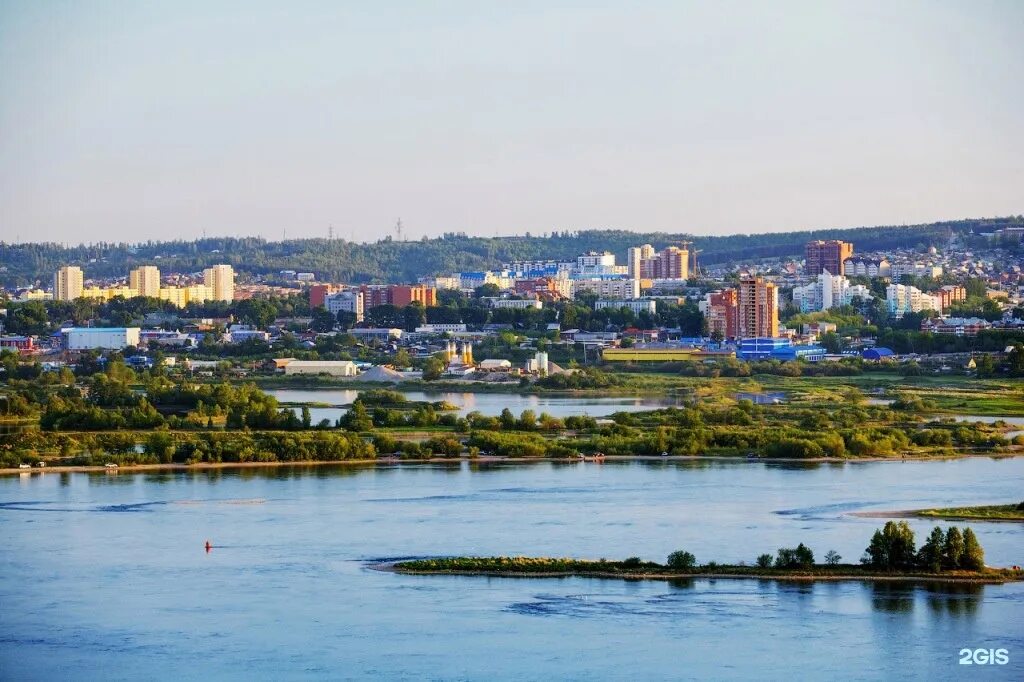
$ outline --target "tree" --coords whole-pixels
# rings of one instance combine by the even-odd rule
[[[833,550],[829,550],[826,554],[824,558],[827,565],[834,566],[838,564],[842,558],[840,554],[839,554]]]
[[[694,568],[696,561],[695,556],[690,552],[679,550],[668,555],[666,563],[667,566],[674,569],[682,569],[686,570]]]
[[[402,320],[405,331],[415,331],[416,328],[426,323],[426,313],[423,304],[418,301],[415,301],[405,306],[402,310]]]
[[[446,366],[445,361],[436,356],[427,359],[423,367],[422,374],[424,381],[432,381],[441,378],[445,370]]]
[[[984,552],[979,542],[972,529],[968,527],[963,532],[964,549],[961,563],[963,568],[970,570],[979,571],[983,570],[985,566],[984,559]]]
[[[329,332],[333,330],[338,318],[333,314],[321,307],[317,307],[312,312],[312,318],[310,326],[313,331],[322,332]]]
[[[475,288],[474,293],[474,298],[495,297],[500,294],[500,288],[495,283],[487,283]]]
[[[367,431],[373,428],[373,423],[362,401],[357,399],[353,404],[351,408],[344,418],[344,424],[347,430],[355,432]]]
[[[526,409],[522,411],[518,424],[518,428],[522,430],[534,430],[536,427],[536,416],[533,410]]]
[[[840,352],[841,348],[841,342],[839,337],[835,332],[829,331],[822,335],[819,339],[819,344],[826,349],[827,352],[831,354],[836,354]]]
[[[302,424],[304,429],[309,429],[312,423],[311,412],[308,406],[303,405],[301,409],[301,418]]]
[[[881,530],[876,530],[862,559],[862,563],[884,570],[898,570],[912,568],[916,561],[915,541],[913,532],[906,521],[894,522],[889,520]]]
[[[941,571],[943,566],[943,549],[945,537],[941,527],[936,526],[918,552],[918,561],[922,567],[932,572],[937,573]]]
[[[808,568],[812,566],[814,562],[813,551],[802,543],[795,548],[779,548],[775,563],[775,568]]]
[[[241,301],[235,306],[236,315],[242,320],[247,323],[262,329],[270,325],[277,316],[277,308],[267,300],[254,298]]]
[[[943,546],[942,558],[944,566],[948,569],[954,570],[962,567],[964,556],[965,544],[963,536],[958,527],[952,526],[947,530]]]
[[[365,320],[370,326],[380,328],[395,328],[403,326],[404,318],[401,309],[391,304],[384,304],[369,308],[365,313]]]
[[[393,365],[397,368],[406,368],[412,365],[412,360],[407,350],[403,348],[399,348],[395,354],[393,360]]]
[[[5,328],[9,333],[21,335],[46,335],[49,330],[49,319],[46,308],[40,301],[30,301],[10,310],[7,317]]]
[[[356,324],[357,320],[356,314],[352,312],[344,310],[339,310],[336,316],[339,325],[343,330],[347,330]]]
[[[162,463],[171,463],[175,445],[173,437],[165,431],[158,430],[150,434],[147,438],[144,447],[146,453],[155,457]]]
[[[502,430],[514,430],[517,424],[516,419],[510,409],[506,407],[502,411],[499,417]]]
[[[765,553],[758,556],[756,561],[757,567],[765,569],[772,567],[773,558],[771,554]]]

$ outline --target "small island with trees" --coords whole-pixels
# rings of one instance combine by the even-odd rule
[[[945,530],[936,525],[921,548],[916,548],[914,533],[905,521],[891,521],[874,533],[859,564],[841,563],[842,557],[834,551],[826,552],[823,563],[816,563],[813,551],[803,543],[791,548],[779,548],[776,555],[760,554],[752,564],[721,564],[714,561],[699,565],[693,553],[683,550],[671,553],[663,565],[633,557],[619,561],[540,557],[454,557],[421,559],[397,562],[390,567],[398,573],[429,575],[437,574],[516,577],[585,577],[635,580],[703,578],[798,580],[813,581],[844,580],[997,583],[1024,580],[1024,571],[1018,566],[1007,568],[987,567],[984,562],[984,551],[973,531],[952,526]]]

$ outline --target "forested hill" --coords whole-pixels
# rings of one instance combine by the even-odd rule
[[[66,248],[54,243],[14,244],[0,243],[0,282],[5,286],[25,286],[37,281],[47,284],[57,268],[68,263],[83,266],[86,278],[125,276],[130,268],[143,264],[158,264],[163,272],[195,272],[214,263],[230,262],[240,273],[271,274],[285,269],[314,272],[321,279],[351,282],[408,282],[425,275],[456,271],[494,269],[504,262],[520,259],[572,259],[582,252],[610,250],[624,263],[627,248],[648,242],[658,248],[689,239],[702,251],[700,261],[707,265],[802,254],[804,242],[813,239],[842,239],[853,242],[857,251],[937,244],[942,246],[952,233],[987,232],[1010,225],[1024,226],[1024,216],[1007,218],[973,219],[912,226],[891,226],[716,237],[606,230],[553,233],[549,236],[473,237],[457,234],[411,242],[399,242],[388,239],[364,245],[343,240],[307,239],[271,242],[255,238],[211,238],[194,241],[151,242],[136,244],[103,243]]]

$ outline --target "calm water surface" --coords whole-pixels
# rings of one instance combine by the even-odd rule
[[[523,410],[532,409],[538,416],[543,412],[559,418],[575,415],[588,415],[592,417],[604,417],[617,412],[630,412],[655,409],[683,403],[684,399],[666,396],[636,396],[590,397],[538,395],[526,395],[506,393],[435,392],[410,391],[403,393],[409,401],[445,401],[459,407],[458,414],[463,415],[476,410],[487,416],[498,416],[507,406],[517,417]],[[283,402],[318,402],[334,404],[349,404],[357,398],[360,390],[319,389],[277,389],[265,391]],[[333,421],[348,410],[340,408],[310,408],[313,423],[325,418]]]
[[[585,579],[515,579],[403,576],[369,569],[366,562],[384,557],[503,553],[663,560],[675,548],[692,550],[700,560],[752,561],[757,554],[806,541],[820,558],[829,548],[856,560],[880,520],[849,516],[849,511],[996,502],[1019,499],[1024,459],[796,466],[739,462],[588,464],[471,467],[467,464],[365,468],[305,467],[127,475],[37,474],[0,478],[0,678],[5,679],[558,679],[1021,679],[1024,675],[1024,586],[938,587],[849,583],[805,585],[754,581],[622,582]],[[1024,528],[1018,524],[976,523],[974,527],[993,565],[1024,562]],[[1007,648],[1010,665],[967,668],[956,664],[963,647]],[[911,521],[920,538],[931,523]],[[207,555],[201,546],[208,537],[217,546]]]

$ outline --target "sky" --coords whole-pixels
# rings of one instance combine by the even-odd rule
[[[405,239],[459,232],[487,236],[596,228],[723,234],[912,223],[1024,213],[1024,3],[1018,0],[650,2],[348,2],[0,0],[0,241],[144,241],[208,236],[339,237],[363,242],[389,236],[400,217]]]

